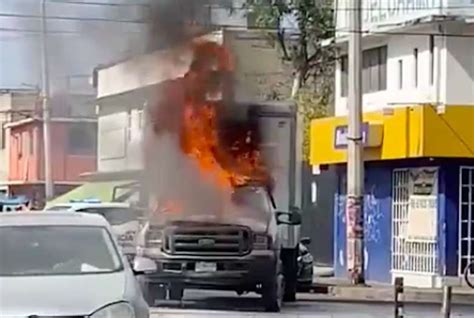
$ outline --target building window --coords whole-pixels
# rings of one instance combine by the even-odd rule
[[[68,144],[69,154],[78,155],[95,155],[97,147],[97,127],[96,123],[75,123],[69,125],[68,130]]]
[[[29,154],[32,155],[34,154],[34,135],[33,131],[30,131],[29,134]]]
[[[430,78],[430,84],[433,85],[434,81],[434,45],[435,47],[434,40],[434,35],[430,35],[429,37],[429,41],[430,67],[430,72],[429,70]]]
[[[348,93],[348,56],[346,55],[347,56],[342,56],[340,60],[341,78],[341,96],[345,97]]]
[[[418,86],[418,50],[416,47],[413,52],[414,62],[414,85],[416,89]]]
[[[403,60],[401,59],[399,60],[398,61],[398,88],[401,89],[403,88]]]
[[[4,149],[6,146],[6,142],[5,129],[2,122],[1,124],[0,122],[0,149]]]
[[[363,65],[362,84],[363,92],[368,93],[386,90],[387,74],[387,46],[383,46],[363,51],[362,61]],[[341,58],[341,96],[345,97],[348,93],[348,60],[346,55]]]

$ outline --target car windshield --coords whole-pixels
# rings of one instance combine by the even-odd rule
[[[97,273],[108,273],[117,271],[122,268],[122,263],[108,231],[104,227],[82,226],[9,226],[0,228],[0,276],[54,275],[75,275]]]
[[[236,204],[240,206],[246,206],[250,207],[254,209],[265,211],[269,211],[270,205],[269,199],[267,193],[263,188],[257,187],[240,187],[235,189],[234,193],[232,195],[232,201]]]
[[[103,216],[111,225],[118,225],[137,220],[140,215],[140,211],[138,210],[127,208],[115,208],[111,207],[105,208],[99,207],[99,208],[96,207],[92,208],[84,208],[77,211],[80,212],[95,214],[99,214]]]

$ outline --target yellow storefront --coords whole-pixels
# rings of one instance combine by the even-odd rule
[[[363,135],[365,150],[365,198],[364,211],[365,217],[366,275],[368,280],[389,283],[396,276],[404,276],[408,285],[423,286],[435,286],[439,276],[450,275],[457,276],[461,272],[469,257],[474,257],[474,106],[448,106],[443,113],[438,113],[432,105],[418,105],[411,107],[403,107],[364,114]],[[337,276],[345,276],[345,223],[344,214],[347,117],[333,117],[314,120],[311,125],[311,140],[310,163],[314,166],[336,165],[338,179],[338,189],[335,195],[334,268]]]

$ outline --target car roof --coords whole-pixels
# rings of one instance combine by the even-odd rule
[[[85,208],[130,208],[130,204],[129,203],[117,202],[103,202],[99,203],[85,202],[70,202],[68,203],[60,203],[49,206],[46,208],[49,209],[55,207],[63,207],[68,210],[82,209]]]
[[[54,225],[65,226],[100,226],[109,228],[109,224],[103,216],[97,214],[83,213],[75,213],[56,211],[52,212],[46,211],[26,211],[22,212],[0,213],[0,227],[7,226],[50,226]]]

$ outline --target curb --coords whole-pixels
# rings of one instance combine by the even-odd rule
[[[356,287],[326,286],[327,293],[324,293],[324,286],[315,286],[316,290],[320,289],[323,293],[304,293],[298,294],[298,300],[307,301],[351,302],[352,303],[394,303],[394,289],[386,288]],[[442,304],[442,292],[439,290],[428,291],[406,290],[402,295],[403,302],[407,304]],[[474,292],[453,292],[452,301],[452,305],[469,305],[474,306]]]

